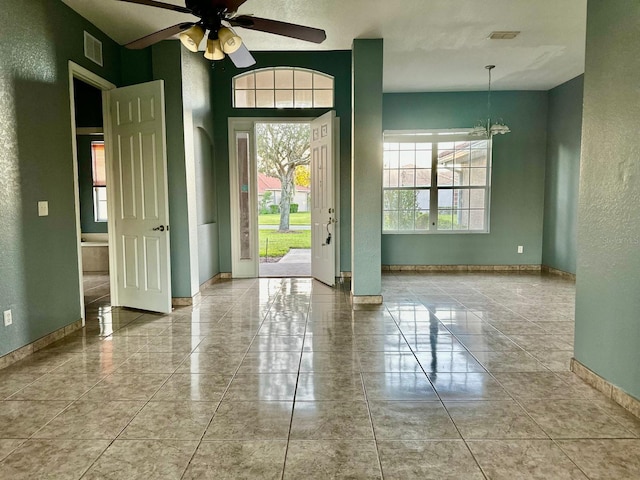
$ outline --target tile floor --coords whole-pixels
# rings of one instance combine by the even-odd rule
[[[88,319],[86,329],[0,372],[0,478],[5,479],[381,479],[640,479],[640,421],[576,378],[567,368],[572,353],[574,285],[560,278],[534,274],[406,274],[384,274],[384,306],[353,312],[345,289],[333,290],[310,279],[261,279],[226,281],[207,288],[199,306],[178,309],[166,316],[109,308],[108,296],[93,292],[95,299],[87,304]]]

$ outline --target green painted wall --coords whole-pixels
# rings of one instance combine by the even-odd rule
[[[141,50],[130,50],[122,47],[120,54],[121,64],[121,86],[126,86],[140,83],[144,83],[153,80],[153,60],[152,47]]]
[[[191,264],[189,238],[189,217],[186,188],[187,174],[185,166],[185,151],[182,72],[181,61],[181,44],[177,41],[164,41],[152,46],[153,72],[153,80],[164,79],[165,92],[167,161],[168,181],[171,258],[171,280],[173,297],[191,297],[193,293],[191,289]]]
[[[352,68],[353,96],[352,139],[353,147],[351,160],[352,176],[351,188],[352,228],[351,234],[352,268],[352,278],[351,293],[357,296],[376,296],[381,294],[381,263],[382,197],[382,164],[383,150],[382,135],[383,113],[383,39],[356,39],[353,43],[353,64]]]
[[[341,240],[340,244],[341,270],[350,270],[350,187],[351,125],[351,51],[334,51],[330,52],[252,52],[258,63],[251,69],[256,69],[277,66],[288,66],[306,68],[320,71],[335,76],[335,112],[340,119],[340,153],[341,157],[340,188],[341,205],[340,210]],[[214,146],[220,251],[219,266],[221,272],[231,272],[231,248],[229,182],[228,117],[318,117],[328,109],[232,109],[231,79],[240,72],[228,59],[214,63],[212,92],[215,129],[213,138]]]
[[[640,69],[637,52],[640,47],[640,3],[636,0],[619,0],[615,2],[600,0],[589,0],[587,12],[587,35],[584,83],[584,103],[578,220],[578,241],[576,299],[575,357],[590,369],[635,397],[640,398],[640,230],[638,207],[640,203],[640,146],[637,135],[640,113],[640,91],[638,84]]]
[[[583,87],[584,77],[581,75],[549,91],[549,107],[547,129],[547,156],[545,180],[545,202],[542,264],[563,271],[576,274],[578,192],[580,169]]]
[[[172,281],[172,297],[191,297],[198,292],[200,284],[219,272],[217,226],[211,225],[211,211],[204,206],[204,202],[198,202],[198,196],[205,196],[205,201],[212,196],[213,182],[198,183],[197,165],[210,147],[202,146],[203,139],[200,132],[204,132],[204,139],[210,144],[214,132],[211,102],[210,63],[200,55],[195,55],[183,48],[178,40],[162,42],[151,47],[151,61],[154,80],[163,79],[165,84],[165,97],[168,175]],[[198,211],[201,206],[207,210],[204,214],[208,227],[200,228],[198,221]],[[148,67],[142,57],[143,72]],[[202,281],[201,274],[207,277]]]
[[[68,70],[68,60],[73,61],[116,84],[120,78],[120,47],[58,0],[4,0],[0,10],[0,226],[0,311],[12,309],[14,321],[10,327],[0,326],[0,356],[8,353],[81,318],[73,183],[72,146]],[[85,29],[103,42],[104,67],[97,66],[83,56],[83,33]],[[37,203],[41,200],[49,200],[49,217],[37,217]]]
[[[199,291],[199,286],[219,273],[219,262],[218,227],[215,222],[216,218],[215,185],[216,178],[213,161],[213,135],[214,131],[211,95],[211,62],[199,54],[195,55],[182,47],[183,103],[184,119],[185,155],[187,178],[187,189],[189,212],[191,267],[191,281],[193,294]]]
[[[540,264],[542,259],[542,245],[545,165],[546,153],[547,92],[525,92],[497,91],[492,94],[492,111],[495,117],[501,117],[511,129],[511,133],[494,137],[490,222],[490,234],[382,234],[382,265],[431,265],[472,264],[483,265]],[[389,130],[469,128],[486,115],[486,92],[459,92],[455,93],[413,93],[384,95],[383,128]],[[517,254],[517,245],[524,245],[524,254]]]

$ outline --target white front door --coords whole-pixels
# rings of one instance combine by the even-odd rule
[[[331,111],[311,122],[311,231],[312,253],[312,277],[332,287],[335,283],[335,254],[336,238],[335,225],[337,220],[334,179],[334,144],[333,140],[334,132],[335,112]]]
[[[109,173],[110,197],[111,203],[109,213],[115,221],[109,223],[115,226],[110,233],[110,244],[117,266],[117,287],[115,305],[166,313],[171,311],[171,294],[167,173],[165,129],[164,81],[155,81],[148,83],[115,89],[109,91],[111,169]]]

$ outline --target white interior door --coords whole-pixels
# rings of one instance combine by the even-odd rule
[[[311,229],[312,251],[312,276],[318,280],[332,287],[335,283],[336,270],[335,266],[336,238],[335,226],[337,219],[335,196],[334,171],[334,134],[335,112],[331,111],[311,122]]]
[[[111,164],[109,183],[110,187],[110,214],[115,220],[110,233],[110,242],[116,263],[117,280],[116,305],[165,313],[171,311],[171,299],[167,167],[165,128],[164,85],[161,80],[109,91],[109,117]]]

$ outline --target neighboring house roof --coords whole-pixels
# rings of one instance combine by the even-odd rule
[[[266,175],[258,172],[258,194],[261,195],[268,191],[281,191],[281,183],[279,179],[272,177]],[[296,185],[296,192],[310,192],[310,188]]]

